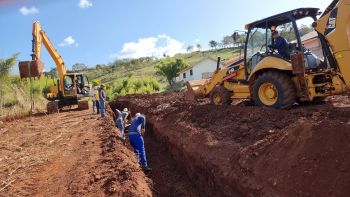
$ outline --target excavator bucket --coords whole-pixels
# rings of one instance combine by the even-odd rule
[[[39,78],[43,73],[44,67],[44,63],[39,60],[35,60],[31,61],[23,61],[19,62],[19,70],[21,79],[29,78],[33,77],[33,78],[37,77]]]
[[[195,80],[193,81],[189,81],[186,83],[187,89],[186,96],[185,94],[185,99],[188,101],[195,101],[199,98],[202,98],[206,96],[202,93],[202,89],[207,82],[207,80]]]

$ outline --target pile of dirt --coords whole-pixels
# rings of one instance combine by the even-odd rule
[[[111,109],[127,107],[134,112],[145,113],[153,134],[156,139],[167,146],[172,157],[198,187],[205,196],[306,196],[310,195],[317,196],[325,194],[332,196],[350,195],[350,178],[345,166],[349,166],[350,143],[349,139],[350,125],[350,108],[347,96],[335,96],[330,98],[324,103],[317,105],[308,105],[296,106],[290,110],[275,110],[243,105],[231,106],[216,106],[186,102],[182,93],[177,94],[135,95],[120,98],[111,104]]]

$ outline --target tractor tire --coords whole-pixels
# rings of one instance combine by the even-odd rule
[[[58,113],[59,111],[59,107],[58,102],[54,101],[51,101],[47,103],[47,113],[50,114]]]
[[[228,91],[225,87],[221,86],[216,86],[212,91],[210,94],[210,98],[211,104],[216,105],[231,105],[232,101],[231,96],[232,96],[232,92]]]
[[[78,101],[78,110],[88,110],[89,108],[89,104],[87,100],[80,100],[82,101]]]
[[[256,105],[266,107],[278,109],[286,109],[291,108],[296,101],[296,90],[293,82],[291,78],[286,75],[282,73],[273,71],[268,72],[264,73],[253,83],[253,99]]]

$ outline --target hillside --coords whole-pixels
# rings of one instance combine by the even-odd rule
[[[162,60],[156,59],[158,60],[141,61],[139,62],[131,60],[129,65],[120,65],[117,61],[108,65],[102,66],[98,69],[94,68],[91,68],[84,72],[87,74],[90,81],[95,80],[99,80],[103,83],[108,85],[112,85],[116,80],[123,80],[130,76],[137,78],[151,77],[156,79],[160,82],[163,87],[167,85],[166,80],[162,77],[156,75],[155,65],[156,65]],[[173,58],[182,58],[191,64],[196,63],[208,57],[214,58],[221,57],[223,61],[227,60],[235,56],[240,51],[236,49],[229,48],[225,49],[220,49],[216,51],[209,51],[195,52],[177,55]]]

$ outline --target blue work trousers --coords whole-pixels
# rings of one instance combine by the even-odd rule
[[[143,167],[148,167],[147,163],[146,154],[143,137],[142,136],[141,134],[131,134],[130,136],[129,134],[129,139],[130,143],[134,149],[134,151],[137,156],[139,161]]]
[[[105,117],[105,101],[100,99],[99,102],[99,106],[101,117]]]
[[[125,130],[124,122],[118,119],[117,118],[116,125],[117,127],[120,131],[121,137],[124,138],[124,134]]]

